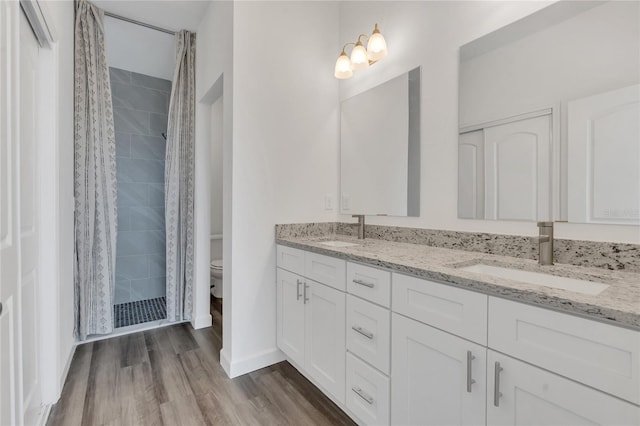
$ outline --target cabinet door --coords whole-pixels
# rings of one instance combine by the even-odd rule
[[[303,278],[283,269],[277,268],[277,343],[279,348],[293,361],[301,367],[304,367],[304,353],[305,333],[304,322],[305,318],[304,311],[305,307],[303,299]]]
[[[392,363],[391,392],[392,397],[391,424],[396,425],[476,425],[485,423],[486,387],[486,348],[396,314],[392,315]]]
[[[488,350],[488,368],[490,377],[487,389],[487,424],[492,425],[585,425],[589,424],[608,425],[640,425],[640,408],[609,395],[501,354]],[[500,370],[496,373],[499,365]]]
[[[305,369],[309,375],[339,402],[344,403],[345,399],[345,294],[337,290],[307,279],[305,294],[306,298],[305,323]]]

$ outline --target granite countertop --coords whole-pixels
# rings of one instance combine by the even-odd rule
[[[276,238],[278,244],[389,269],[393,271],[441,282],[462,288],[512,300],[585,317],[640,331],[640,273],[613,271],[597,268],[560,264],[549,266],[540,266],[536,261],[504,256],[433,247],[424,245],[369,239],[360,240],[344,235],[332,235],[320,237],[302,237]],[[602,283],[610,286],[597,295],[591,295],[515,281],[462,270],[460,268],[478,263],[524,270]],[[340,241],[358,244],[350,247],[330,247],[319,243],[324,241]]]

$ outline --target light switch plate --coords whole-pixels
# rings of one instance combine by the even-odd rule
[[[324,198],[324,199],[325,210],[332,210],[334,209],[333,202],[333,196],[330,194],[326,194]]]
[[[342,210],[350,210],[350,196],[348,195],[342,195]]]

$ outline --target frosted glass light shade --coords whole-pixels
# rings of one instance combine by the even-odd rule
[[[335,68],[335,72],[334,74],[336,78],[341,79],[346,79],[350,78],[353,74],[351,67],[351,62],[349,58],[344,51],[343,51],[339,57],[336,62]]]
[[[387,48],[385,39],[382,35],[378,30],[377,25],[368,41],[367,47],[368,59],[372,61],[377,61],[382,59],[387,56]]]
[[[358,70],[367,69],[369,66],[369,61],[366,49],[364,47],[361,42],[358,41],[353,49],[351,53],[351,66],[352,70]]]

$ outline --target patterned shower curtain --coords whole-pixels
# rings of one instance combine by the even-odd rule
[[[167,317],[168,321],[188,320],[192,318],[194,268],[194,169],[195,159],[194,155],[195,145],[195,35],[185,30],[176,33],[176,62],[169,108],[165,169],[166,276],[166,291]]]
[[[104,41],[103,11],[85,0],[79,0],[76,7],[75,34],[75,98],[74,102],[75,116],[74,185],[75,207],[75,268],[74,272],[75,290],[75,335],[84,340],[89,334],[105,334],[113,331],[113,296],[115,285],[115,257],[117,224],[115,142],[111,90]]]

